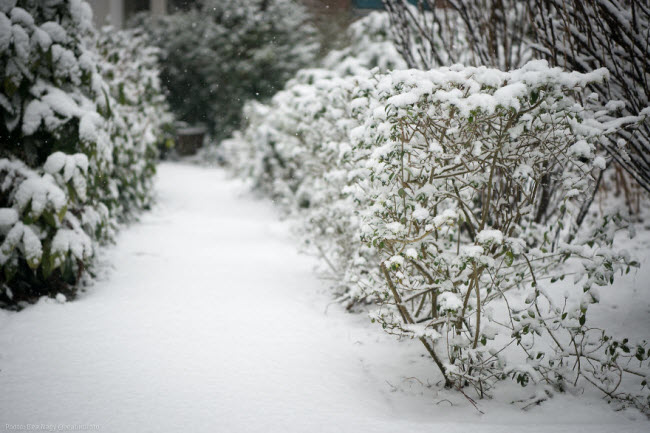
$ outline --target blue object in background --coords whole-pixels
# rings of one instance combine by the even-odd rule
[[[383,5],[382,0],[353,0],[352,3],[353,7],[357,8],[358,9],[383,9]]]
[[[352,0],[352,4],[354,8],[359,9],[375,9],[379,10],[384,9],[382,0]],[[416,0],[408,0],[412,5],[417,5],[418,1]],[[428,10],[428,7],[425,3],[425,10]]]

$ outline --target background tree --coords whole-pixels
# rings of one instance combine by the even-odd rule
[[[299,69],[309,64],[315,59],[318,48],[315,28],[307,22],[308,16],[305,8],[291,0],[206,0],[188,10],[157,18],[145,18],[143,23],[151,37],[151,42],[161,48],[162,81],[169,93],[169,103],[179,119],[191,123],[204,123],[216,140],[224,138],[240,126],[241,110],[247,100],[268,98],[283,87],[284,83]]]
[[[507,70],[521,66],[530,58],[530,51],[526,42],[526,35],[530,28],[527,18],[527,6],[525,2],[514,0],[417,0],[415,7],[405,0],[383,0],[385,7],[389,14],[396,43],[403,57],[412,68],[428,69],[458,63],[489,66]]]
[[[531,0],[532,20],[538,44],[534,46],[536,51],[551,62],[566,69],[584,72],[605,66],[610,72],[610,79],[605,83],[593,85],[589,88],[599,95],[599,104],[604,106],[610,101],[625,101],[617,106],[622,115],[638,115],[650,106],[650,6],[646,1],[634,0]],[[650,121],[644,120],[634,128],[622,130],[611,139],[602,143],[609,155],[635,179],[645,190],[650,191]]]

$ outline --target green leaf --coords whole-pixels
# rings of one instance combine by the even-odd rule
[[[53,271],[54,258],[49,254],[49,251],[45,250],[43,254],[43,260],[41,269],[43,276],[43,277],[46,281],[49,278]]]
[[[65,205],[57,212],[57,216],[59,220],[59,222],[63,222],[63,220],[67,211],[67,205]]]
[[[10,77],[6,77],[4,81],[4,89],[7,96],[11,97],[16,92],[17,88],[13,81]]]
[[[10,262],[7,262],[4,267],[4,271],[5,279],[6,282],[10,282],[15,276],[17,272],[18,269],[19,268]]]
[[[41,262],[41,258],[39,257],[33,257],[26,260],[29,267],[33,270],[36,270],[39,266]]]
[[[54,228],[58,227],[57,226],[57,223],[53,214],[49,211],[44,211],[42,215],[43,218],[48,225]]]

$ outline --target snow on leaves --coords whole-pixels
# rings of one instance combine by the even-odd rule
[[[612,248],[613,235],[627,223],[621,215],[611,215],[600,228],[578,227],[574,222],[584,200],[593,192],[595,177],[604,165],[595,145],[606,135],[639,118],[616,118],[592,112],[574,97],[588,85],[609,79],[604,68],[585,74],[565,72],[542,61],[534,61],[508,72],[482,67],[449,66],[428,71],[400,70],[386,73],[357,67],[352,75],[330,70],[303,70],[267,105],[248,105],[248,128],[224,145],[229,160],[241,175],[249,178],[293,216],[309,250],[322,258],[342,299],[373,300],[380,304],[370,317],[390,333],[423,341],[449,386],[473,386],[480,396],[490,395],[496,382],[510,377],[521,385],[536,384],[564,389],[570,383],[597,383],[607,395],[647,409],[647,384],[638,392],[621,391],[615,385],[621,375],[648,374],[644,343],[626,343],[630,351],[623,355],[609,354],[612,338],[589,327],[588,307],[599,299],[596,286],[610,284],[616,272],[624,271],[636,262]],[[558,299],[554,284],[568,275],[574,275],[582,292]],[[634,350],[643,351],[641,370],[626,367]],[[571,369],[588,351],[593,368]],[[513,350],[521,350],[523,354],[511,357]]]
[[[596,158],[597,142],[612,131],[612,120],[603,121],[571,96],[591,83],[608,79],[607,70],[597,70],[587,74],[569,73],[548,66],[545,61],[533,61],[517,70],[506,72],[485,68],[455,66],[427,71],[409,70],[374,76],[376,108],[367,115],[362,127],[355,132],[354,149],[370,173],[357,182],[372,206],[360,214],[365,228],[361,239],[377,248],[386,282],[373,288],[383,311],[373,317],[392,333],[412,337],[411,324],[423,326],[447,338],[422,339],[449,386],[473,386],[480,396],[488,395],[495,382],[511,375],[520,384],[543,383],[562,389],[570,382],[598,383],[609,397],[614,396],[647,410],[648,386],[638,393],[617,392],[617,384],[631,355],[615,360],[602,349],[610,337],[589,327],[587,319],[589,305],[599,300],[596,287],[612,283],[615,273],[635,265],[631,258],[612,249],[613,234],[627,223],[619,214],[605,219],[603,226],[586,232],[573,224],[581,206],[593,190],[602,161]],[[575,274],[583,292],[577,295],[577,303],[560,303],[547,281],[561,281],[567,273]],[[523,349],[525,361],[513,361],[503,349],[514,343]],[[572,369],[566,367],[581,362],[586,351],[593,368]],[[638,121],[637,116],[615,119],[618,126]],[[489,312],[496,306],[508,313],[494,318]],[[574,319],[570,324],[561,322],[568,316]],[[518,301],[524,292],[525,306]]]
[[[72,289],[90,262],[97,244],[111,238],[118,222],[149,205],[157,146],[164,122],[172,122],[160,89],[156,59],[140,34],[115,32],[98,35],[92,27],[90,6],[81,0],[51,0],[47,2],[4,2],[0,8],[0,54],[4,65],[0,98],[0,139],[10,144],[0,152],[0,201],[3,217],[0,227],[1,275],[0,296],[4,302],[18,302],[26,297],[27,292],[38,295],[62,288]],[[125,86],[134,100],[121,98]]]

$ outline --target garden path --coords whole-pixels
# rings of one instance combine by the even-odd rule
[[[279,221],[270,203],[254,199],[241,183],[229,179],[223,170],[178,163],[159,166],[157,206],[119,234],[116,245],[102,255],[99,279],[73,302],[60,303],[48,298],[18,313],[0,311],[0,431],[27,424],[59,426],[98,425],[101,432],[433,432],[576,431],[603,432],[641,431],[647,424],[607,409],[601,399],[580,403],[579,396],[563,396],[531,412],[522,412],[508,404],[481,401],[482,416],[459,395],[422,386],[419,381],[435,380],[435,372],[417,344],[395,342],[362,315],[352,315],[330,302],[323,283],[313,272],[314,260],[298,254],[286,224]],[[417,373],[418,379],[405,377]]]

